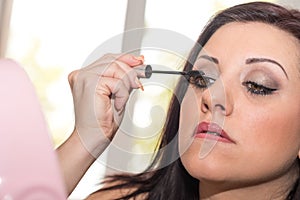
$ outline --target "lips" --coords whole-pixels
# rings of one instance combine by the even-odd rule
[[[229,143],[235,143],[228,135],[218,124],[214,123],[201,122],[198,126],[196,131],[195,136],[197,138],[205,138],[222,142]]]

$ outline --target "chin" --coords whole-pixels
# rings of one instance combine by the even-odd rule
[[[190,149],[188,149],[181,157],[181,161],[183,165],[189,174],[200,181],[204,181],[223,182],[229,179],[231,177],[229,177],[232,173],[232,165],[229,169],[228,167],[228,163],[227,165],[222,164],[222,163],[218,157],[212,155],[208,155],[207,157],[200,159],[199,157],[199,153],[196,153]]]

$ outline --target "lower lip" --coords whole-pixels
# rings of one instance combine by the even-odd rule
[[[226,138],[210,134],[202,133],[197,133],[195,136],[195,138],[199,138],[213,140],[222,142],[227,143],[233,143],[233,142]]]

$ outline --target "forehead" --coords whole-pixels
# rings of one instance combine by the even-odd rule
[[[239,22],[232,22],[221,27],[213,34],[204,47],[205,53],[218,58],[221,61],[239,60],[244,60],[250,57],[257,57],[255,56],[272,58],[286,65],[295,67],[292,71],[296,69],[299,73],[300,53],[300,45],[298,40],[290,34],[278,28],[268,24],[257,22],[249,22],[245,23]]]
[[[286,48],[290,48],[294,50],[299,49],[299,43],[296,38],[287,32],[283,31],[276,27],[268,24],[257,22],[249,22],[245,23],[239,22],[233,22],[225,25],[221,27],[214,33],[205,46],[211,45],[211,43],[217,42],[217,45],[222,45],[241,46],[246,47],[246,46],[259,48],[265,47],[266,49],[274,47],[282,47],[276,49]],[[238,43],[242,41],[245,43]]]

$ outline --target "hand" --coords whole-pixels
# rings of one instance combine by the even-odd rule
[[[143,89],[138,77],[144,76],[131,68],[143,64],[143,56],[138,57],[128,54],[107,54],[90,65],[82,69],[71,72],[69,76],[69,83],[72,90],[75,110],[75,129],[79,135],[83,144],[88,151],[95,157],[102,153],[114,136],[123,117],[123,112],[131,90],[139,88]]]

